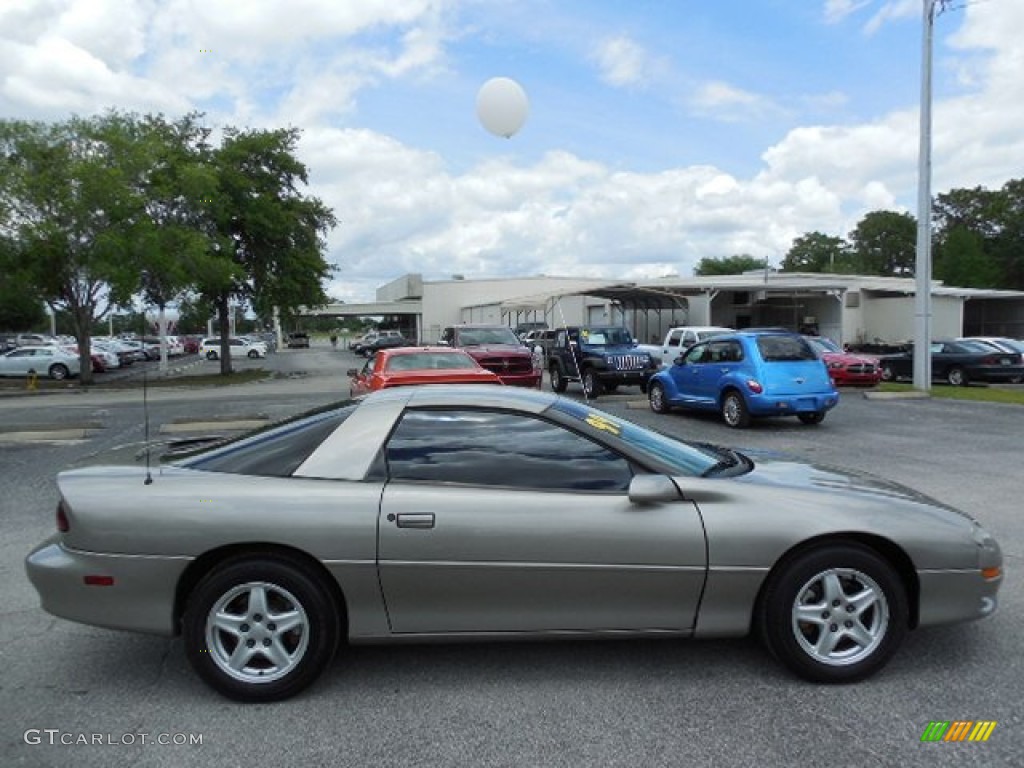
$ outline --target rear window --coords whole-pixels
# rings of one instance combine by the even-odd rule
[[[478,365],[475,360],[467,355],[454,352],[444,353],[412,353],[390,356],[387,362],[386,370],[391,371],[464,369],[476,369]]]
[[[815,352],[803,338],[793,335],[762,335],[756,337],[756,344],[763,359],[768,362],[803,361],[817,359]]]
[[[306,413],[287,421],[252,432],[212,448],[207,447],[186,456],[179,464],[190,469],[213,472],[274,477],[289,477],[355,409],[357,404],[349,404],[339,408],[336,404],[312,413]],[[173,458],[182,458],[180,453]]]

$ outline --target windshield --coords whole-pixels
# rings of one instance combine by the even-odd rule
[[[469,328],[460,330],[458,336],[458,346],[476,346],[498,344],[521,346],[521,342],[511,329],[506,327],[498,327],[494,328]]]
[[[722,464],[722,452],[710,446],[687,443],[617,418],[607,413],[571,400],[560,399],[551,406],[551,410],[559,412],[607,434],[610,442],[621,442],[623,446],[639,454],[648,456],[655,464],[667,465],[671,473],[686,476],[703,476]]]
[[[818,354],[829,353],[839,353],[843,351],[833,340],[822,337],[805,337],[808,342]]]
[[[583,328],[580,332],[582,343],[589,345],[629,345],[633,344],[633,338],[627,329],[619,327],[593,327],[591,328]]]

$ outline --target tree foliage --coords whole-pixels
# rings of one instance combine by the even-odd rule
[[[860,274],[906,277],[912,277],[915,271],[917,226],[915,217],[908,213],[889,211],[873,211],[864,216],[850,235],[853,254],[853,265]]]
[[[847,272],[851,264],[851,247],[844,239],[815,231],[806,234],[796,239],[782,262],[782,271],[795,272]]]
[[[756,270],[765,270],[766,260],[746,254],[739,254],[720,258],[703,258],[697,265],[694,270],[695,275],[700,276],[729,275],[736,275]]]

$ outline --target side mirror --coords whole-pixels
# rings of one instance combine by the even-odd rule
[[[675,501],[681,499],[681,494],[672,479],[665,475],[655,474],[641,474],[633,477],[628,490],[628,496],[631,503],[639,505],[652,504],[669,501]]]
[[[351,377],[355,377],[359,374],[358,373],[357,369],[352,368],[354,369],[348,369],[347,372],[347,376]]]
[[[673,360],[673,364],[676,365],[685,365],[685,359],[683,355],[679,355]]]

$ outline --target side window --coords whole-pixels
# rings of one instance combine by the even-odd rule
[[[691,364],[705,362],[704,358],[708,348],[706,344],[692,346],[685,354],[684,357],[687,364]]]
[[[560,347],[564,347],[566,344],[566,331],[560,329],[557,333],[555,341],[555,346]]]
[[[677,330],[672,332],[669,337],[668,346],[675,347],[680,346],[680,341],[682,337],[682,332]]]
[[[485,410],[407,410],[388,442],[385,455],[391,480],[561,491],[592,491],[625,492],[632,477],[632,468],[622,456],[593,441],[563,427],[532,416]]]
[[[684,336],[684,344],[688,347],[693,345],[698,340],[695,333],[691,331],[687,331]]]

